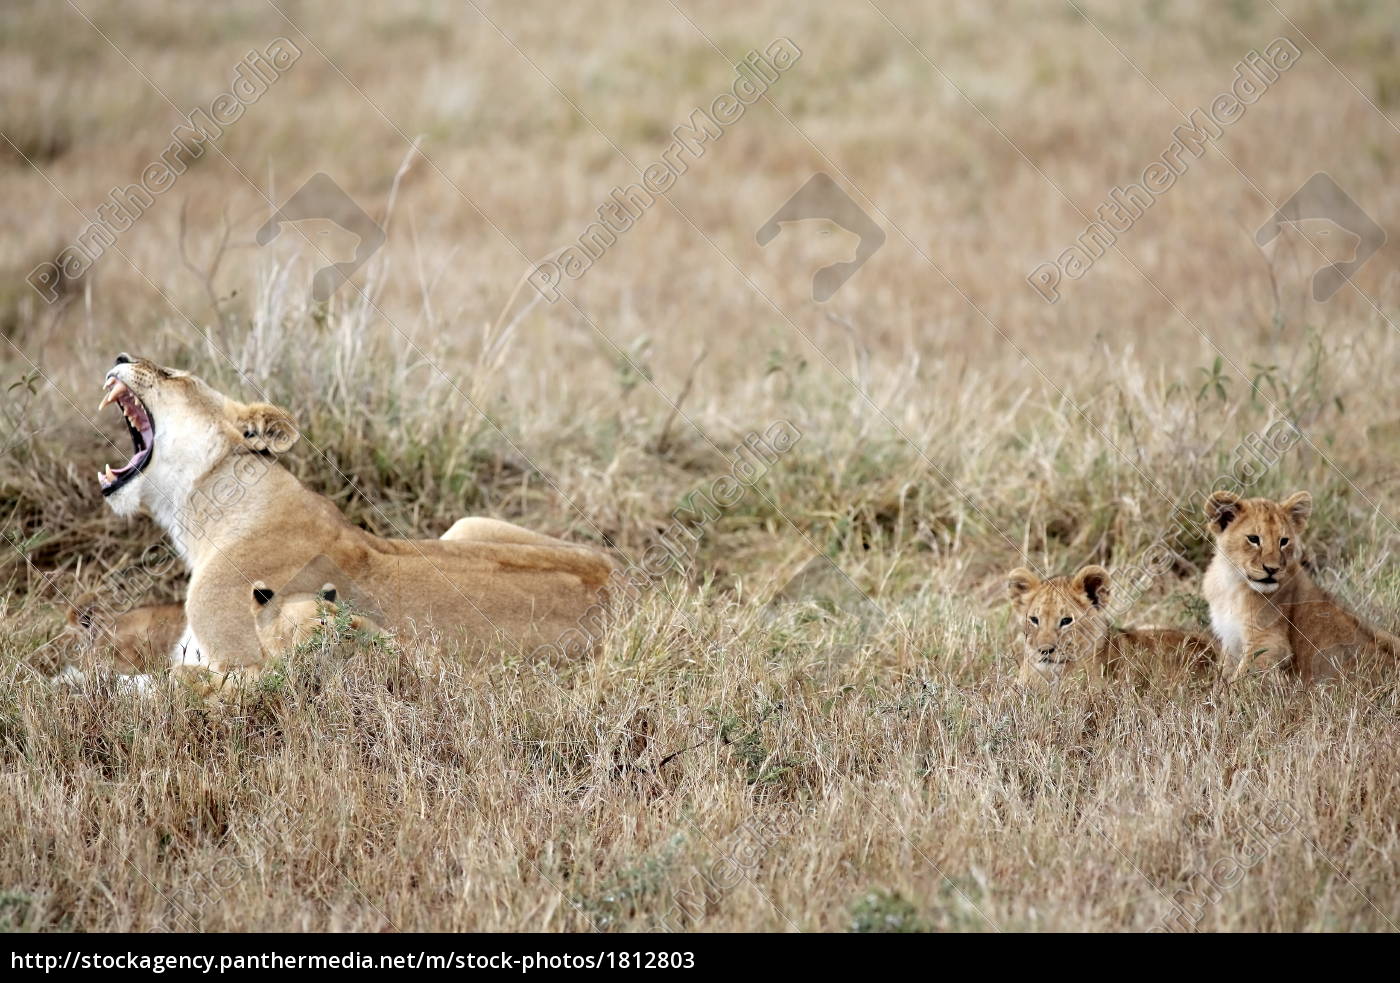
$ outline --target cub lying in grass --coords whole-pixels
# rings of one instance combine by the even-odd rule
[[[255,665],[219,674],[201,666],[178,664],[173,669],[174,676],[203,696],[219,693],[228,694],[259,679],[275,660],[320,637],[331,643],[352,636],[374,636],[383,634],[380,626],[368,617],[339,607],[336,585],[327,583],[319,591],[277,593],[258,580],[251,588],[252,613],[262,659]]]
[[[1400,639],[1354,616],[1314,582],[1303,564],[1304,551],[1302,540],[1313,504],[1311,495],[1303,490],[1278,503],[1264,498],[1243,499],[1230,492],[1216,491],[1206,500],[1205,513],[1215,540],[1215,555],[1203,581],[1203,593],[1210,606],[1212,627],[1228,660],[1227,680],[1233,682],[1253,673],[1281,672],[1307,682],[1346,675],[1376,674],[1400,660]]]
[[[252,588],[254,620],[264,660],[282,655],[310,641],[319,632],[324,634],[327,629],[374,635],[382,633],[380,626],[362,614],[342,610],[337,603],[337,590],[334,584],[326,584],[317,593],[294,593],[278,594],[257,581]]]
[[[115,673],[120,681],[143,676],[165,667],[185,628],[184,608],[179,604],[146,605],[112,617],[100,603],[81,603],[69,609],[60,647],[68,658],[57,678],[70,682],[80,681],[90,672]]]
[[[1173,629],[1120,629],[1112,626],[1105,611],[1109,593],[1109,574],[1103,567],[1090,564],[1071,576],[1058,576],[1043,580],[1025,568],[1017,568],[1007,575],[1008,594],[1022,634],[1022,661],[1017,681],[1022,685],[1045,685],[1073,680],[1095,687],[1130,673],[1139,675],[1158,665],[1196,673],[1208,671],[1214,663],[1214,649],[1204,636]]]

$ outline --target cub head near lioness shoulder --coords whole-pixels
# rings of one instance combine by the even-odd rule
[[[379,625],[363,614],[341,610],[335,585],[327,583],[317,592],[277,593],[260,581],[253,584],[251,592],[254,622],[265,657],[273,657],[306,644],[318,636],[333,637],[344,631],[358,634],[377,635],[381,633]]]

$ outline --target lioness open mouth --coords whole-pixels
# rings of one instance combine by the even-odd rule
[[[146,467],[152,457],[154,437],[154,427],[149,413],[140,401],[123,382],[109,374],[104,384],[105,394],[98,408],[99,412],[111,403],[116,403],[121,410],[133,443],[134,453],[130,460],[122,467],[114,469],[109,464],[98,475],[102,493],[105,497],[125,484]]]

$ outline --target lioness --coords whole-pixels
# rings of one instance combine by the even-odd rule
[[[63,637],[66,650],[91,668],[115,672],[121,675],[152,674],[181,660],[179,646],[187,624],[183,604],[146,605],[129,610],[107,624],[96,603],[70,608]],[[315,594],[307,592],[278,595],[278,604],[256,621],[265,657],[303,641],[324,619],[316,615]],[[468,540],[563,545],[564,541],[489,517],[468,517],[457,520],[441,538],[445,540]],[[354,630],[379,631],[378,625],[362,614],[355,614],[350,625]],[[320,593],[322,601],[335,602],[334,585],[326,584]],[[70,664],[63,678],[72,680],[82,676],[81,670]],[[274,593],[260,582],[254,585],[255,599],[261,590],[270,599]]]
[[[1161,628],[1121,629],[1112,626],[1104,610],[1109,596],[1109,573],[1103,567],[1089,564],[1071,576],[1058,576],[1043,580],[1025,568],[1016,568],[1006,576],[1007,591],[1014,611],[1020,622],[1023,652],[1018,681],[1021,685],[1044,685],[1081,677],[1086,684],[1096,688],[1129,670],[1144,672],[1152,665],[1166,665],[1198,673],[1211,668],[1215,654],[1207,638],[1188,632]]]
[[[1215,491],[1206,501],[1205,514],[1215,541],[1215,555],[1204,577],[1203,593],[1209,604],[1212,627],[1228,660],[1227,680],[1233,682],[1249,674],[1280,670],[1308,682],[1357,671],[1374,671],[1400,657],[1400,638],[1365,623],[1343,607],[1314,582],[1303,565],[1304,549],[1302,539],[1313,505],[1311,494],[1303,490],[1278,503],[1261,497],[1245,499],[1226,491]]]
[[[263,657],[246,598],[252,584],[260,580],[282,591],[303,568],[332,568],[354,587],[343,587],[357,608],[383,613],[385,628],[410,632],[429,627],[477,648],[490,643],[532,647],[576,637],[575,651],[594,637],[578,627],[585,615],[596,618],[612,568],[612,561],[597,551],[540,537],[525,542],[484,539],[388,540],[351,525],[330,500],[306,488],[274,458],[294,445],[299,435],[287,411],[265,403],[245,404],[223,395],[195,376],[122,353],[105,377],[103,407],[115,403],[123,413],[135,447],[132,459],[119,469],[108,467],[99,475],[103,498],[119,516],[147,509],[170,537],[191,575],[185,607],[187,629],[179,647],[184,663],[197,663],[216,673],[258,664]]]

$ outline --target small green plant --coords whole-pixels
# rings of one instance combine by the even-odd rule
[[[684,835],[678,834],[669,840],[655,856],[647,856],[637,863],[623,868],[607,879],[598,890],[576,897],[578,907],[598,930],[606,931],[654,905],[648,903],[660,895],[667,883],[679,848],[684,842]]]
[[[19,891],[0,891],[0,932],[8,933],[26,930],[33,903],[31,896]]]
[[[1213,394],[1217,398],[1223,403],[1228,400],[1228,388],[1232,380],[1223,370],[1223,356],[1217,355],[1209,369],[1205,368],[1197,369],[1206,378],[1197,395],[1197,402],[1203,401]]]
[[[855,933],[916,933],[928,930],[921,922],[916,907],[896,892],[878,889],[865,894],[852,905],[849,931]]]

